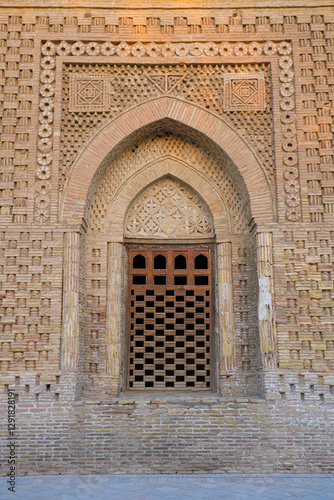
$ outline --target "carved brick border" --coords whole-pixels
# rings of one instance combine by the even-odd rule
[[[231,43],[227,42],[219,43],[210,42],[206,43],[150,43],[146,46],[139,42],[129,44],[122,41],[118,44],[109,42],[99,43],[95,42],[69,41],[64,40],[60,42],[47,41],[42,43],[41,70],[40,80],[41,84],[39,105],[40,113],[39,117],[37,166],[36,173],[34,214],[36,222],[43,223],[48,222],[50,217],[50,200],[52,176],[53,154],[53,121],[55,90],[54,84],[55,80],[56,56],[72,56],[76,58],[84,56],[94,57],[98,56],[126,58],[130,57],[134,62],[140,58],[140,62],[144,60],[155,62],[161,62],[166,57],[174,57],[176,61],[187,56],[204,58],[208,58],[208,63],[212,57],[220,56],[222,61],[230,62],[231,58],[239,57],[257,60],[260,55],[272,56],[277,53],[279,57],[278,61],[281,71],[279,75],[281,99],[280,100],[282,132],[284,139],[282,143],[283,162],[284,164],[286,219],[293,222],[301,220],[299,175],[296,152],[297,148],[295,123],[296,119],[295,112],[293,62],[290,55],[292,51],[291,45],[288,41],[276,42],[269,41],[245,43],[241,42]]]
[[[279,73],[280,87],[280,117],[282,133],[284,138],[282,142],[283,161],[284,167],[283,173],[285,181],[284,187],[285,195],[285,203],[286,207],[285,214],[287,220],[293,222],[301,220],[301,206],[300,189],[296,133],[296,127],[295,100],[294,95],[295,91],[294,84],[293,61],[291,56],[292,50],[291,44],[283,41],[280,45],[280,56],[278,62],[282,72]]]

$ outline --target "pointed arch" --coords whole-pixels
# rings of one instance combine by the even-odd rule
[[[215,185],[202,175],[175,159],[170,158],[166,158],[158,161],[144,169],[140,169],[137,173],[125,182],[117,193],[112,204],[110,206],[105,228],[105,232],[115,241],[123,242],[124,232],[124,226],[129,210],[135,201],[144,192],[151,186],[156,184],[160,180],[168,177],[182,184],[192,192],[203,204],[208,215],[212,221],[213,229],[217,239],[221,239],[231,232],[231,224],[230,215],[223,197]],[[212,237],[213,233],[209,235]]]
[[[241,189],[248,192],[252,215],[256,223],[274,222],[275,218],[275,208],[272,194],[262,167],[256,155],[242,137],[229,125],[221,118],[193,104],[183,102],[171,97],[163,97],[137,106],[127,111],[107,124],[88,143],[73,165],[68,178],[60,204],[60,217],[63,222],[72,223],[81,223],[85,215],[85,207],[90,205],[96,184],[102,173],[121,149],[137,139],[164,127],[174,130],[182,130],[187,136],[196,138],[201,137],[206,146],[220,151],[230,159],[235,169],[235,175],[238,179]]]
[[[214,233],[212,219],[207,206],[192,190],[172,176],[167,175],[149,186],[138,196],[135,199],[127,211],[124,229],[124,234],[129,237],[144,238],[151,237],[155,238],[192,237],[214,237]]]

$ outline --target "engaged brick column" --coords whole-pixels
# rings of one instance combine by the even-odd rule
[[[275,369],[277,365],[276,327],[273,300],[274,285],[273,280],[273,268],[272,245],[272,233],[260,233],[256,235],[257,247],[257,266],[259,285],[259,304],[258,308],[260,337],[261,355],[263,369]]]
[[[123,258],[124,254],[124,246],[120,243],[108,243],[107,289],[106,347],[106,373],[111,376],[112,392],[118,392],[119,388],[121,361],[121,347],[123,332],[124,291],[123,282],[125,259]]]
[[[64,234],[64,249],[63,280],[63,295],[62,318],[61,360],[61,366],[62,370],[70,372],[75,371],[77,367],[79,343],[79,277],[80,255],[80,234],[75,232]]]
[[[225,375],[234,371],[235,367],[234,342],[233,300],[232,277],[232,253],[231,243],[230,242],[217,244],[218,284],[218,309],[220,346],[221,368],[221,375]]]

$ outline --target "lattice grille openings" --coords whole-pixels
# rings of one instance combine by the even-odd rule
[[[129,253],[130,267],[130,342],[128,388],[133,389],[211,389],[211,253],[210,248],[188,248],[186,249],[131,249]]]

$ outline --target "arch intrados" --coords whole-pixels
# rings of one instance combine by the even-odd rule
[[[218,189],[214,184],[201,174],[182,162],[176,160],[171,158],[164,158],[145,168],[138,171],[122,185],[109,208],[106,224],[106,233],[110,235],[113,241],[123,241],[125,223],[129,209],[138,197],[153,184],[166,177],[170,177],[176,179],[190,189],[202,202],[205,206],[211,218],[217,240],[223,239],[226,235],[231,233],[231,224],[230,215],[226,203]]]
[[[110,166],[110,162],[126,147],[148,134],[162,130],[174,129],[186,130],[186,134],[190,139],[202,137],[204,142],[229,158],[235,166],[235,177],[239,179],[239,187],[245,187],[249,196],[252,215],[257,223],[274,222],[274,208],[272,195],[261,165],[255,154],[238,133],[220,117],[193,104],[183,102],[171,97],[163,97],[137,106],[124,112],[121,116],[117,117],[96,133],[73,164],[64,192],[61,202],[61,219],[69,223],[80,223],[85,215],[85,208],[90,205],[97,184],[106,169]]]

